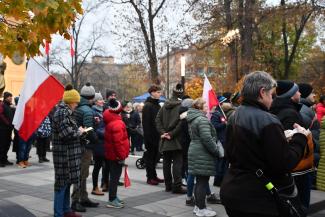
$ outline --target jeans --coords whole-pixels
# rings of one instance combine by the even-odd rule
[[[165,180],[165,184],[166,188],[168,188],[175,187],[173,188],[181,187],[182,183],[182,173],[183,159],[183,155],[181,150],[176,150],[178,151],[167,151],[163,152],[163,172]]]
[[[19,139],[19,151],[18,160],[19,162],[24,161],[28,161],[29,157],[29,153],[31,149],[34,138],[35,137],[31,137],[31,138],[26,141],[28,142],[26,142],[20,138]]]
[[[11,140],[12,129],[1,129],[0,132],[0,163],[6,163],[8,158],[7,154],[9,150],[11,142],[12,138]]]
[[[312,184],[312,178],[313,174],[312,172],[301,175],[295,176],[294,175],[294,179],[298,190],[298,194],[301,202],[304,207],[307,210],[309,208],[310,202],[310,196]]]
[[[79,189],[77,185],[73,185],[73,189],[72,198],[73,202],[84,202],[89,200],[88,196],[86,182],[87,184],[87,179],[89,175],[89,168],[91,163],[92,157],[92,150],[87,149],[82,153],[81,160],[81,171],[80,178],[81,180]]]
[[[64,214],[70,212],[71,212],[70,203],[70,185],[67,185],[63,187],[58,191],[55,191],[54,194],[54,217],[64,217]]]
[[[109,201],[112,201],[116,199],[117,195],[117,193],[118,183],[122,173],[122,164],[119,164],[118,161],[110,161],[108,162],[109,166],[109,173],[110,177],[109,186]]]
[[[104,174],[106,173],[105,164],[105,158],[100,156],[94,156],[94,166],[92,174],[93,186],[94,191],[97,186],[98,188],[98,178],[100,170],[101,168],[102,170],[102,176],[104,177],[108,177]]]
[[[147,148],[146,155],[144,160],[145,160],[146,167],[147,179],[154,179],[157,177],[156,168],[157,163],[159,155],[158,146],[150,145],[152,146],[147,146]]]
[[[193,196],[193,192],[194,186],[195,176],[191,174],[188,174],[187,181],[187,197],[189,197],[189,198]],[[211,194],[211,190],[209,185],[208,183],[206,190],[206,194],[209,195]]]
[[[220,183],[220,185],[226,172],[228,167],[228,163],[226,159],[224,158],[218,158],[220,159],[216,160],[216,174],[214,180],[215,183]]]
[[[209,176],[196,176],[196,182],[197,180],[195,187],[195,202],[196,206],[200,209],[202,209],[206,208],[205,200],[207,193],[206,194],[206,189],[209,184]]]

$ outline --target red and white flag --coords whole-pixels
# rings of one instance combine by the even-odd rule
[[[74,45],[74,41],[73,36],[71,36],[70,41],[70,54],[72,58],[75,54]]]
[[[208,110],[207,115],[210,120],[211,117],[211,111],[214,106],[218,106],[219,104],[217,97],[214,90],[209,81],[206,75],[204,74],[205,79],[204,80],[203,93],[202,98],[206,101],[208,108]]]
[[[49,55],[50,49],[50,44],[47,40],[45,43],[45,51],[46,55]]]
[[[27,141],[30,137],[37,129],[44,119],[55,105],[61,100],[64,92],[64,87],[60,82],[47,72],[45,68],[43,67],[32,58],[28,62],[26,74],[26,78],[22,89],[20,95],[13,122],[15,129],[18,130],[20,136],[23,140]]]

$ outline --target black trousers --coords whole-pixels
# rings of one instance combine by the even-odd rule
[[[147,178],[150,179],[155,179],[157,176],[156,169],[157,161],[158,163],[159,153],[158,146],[156,145],[150,145],[152,146],[147,146],[146,157],[144,160],[145,160],[146,168]]]
[[[98,178],[100,170],[101,168],[102,170],[102,180],[104,180],[105,178],[103,178],[108,176],[106,174],[107,172],[105,166],[105,157],[103,156],[98,156],[94,155],[93,157],[94,161],[94,166],[92,174],[93,185],[93,189],[96,189],[94,188],[98,187]],[[106,182],[103,183],[107,184],[107,181]],[[108,179],[106,178],[106,180]]]
[[[11,144],[12,138],[11,139],[12,133],[12,129],[0,129],[0,163],[6,163],[8,159],[7,153],[8,153]]]
[[[199,209],[203,209],[206,208],[205,199],[206,197],[207,187],[209,184],[209,176],[196,176],[196,183],[194,191],[195,201],[196,205]]]
[[[37,156],[38,154],[39,159],[43,159],[46,158],[46,154],[47,150],[48,147],[50,142],[50,138],[48,137],[45,138],[37,137],[36,142],[37,152]]]
[[[181,150],[176,150],[174,151],[167,151],[163,152],[163,171],[165,182],[166,188],[170,188],[172,187],[176,188],[181,186],[182,184],[182,175],[183,159],[183,155]]]
[[[109,201],[112,201],[116,199],[117,193],[118,183],[122,173],[122,165],[117,162],[119,161],[110,161],[108,162],[109,168],[109,175],[110,179],[109,184]]]
[[[227,213],[229,217],[278,217],[280,216],[268,215],[261,214],[255,213],[247,213],[231,209],[230,209],[226,207],[225,208]]]

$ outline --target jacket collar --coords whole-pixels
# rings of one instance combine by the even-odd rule
[[[265,105],[257,101],[256,99],[244,98],[242,104],[242,105],[255,107],[261,109],[265,111],[269,111]]]

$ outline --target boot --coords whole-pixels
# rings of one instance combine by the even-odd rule
[[[185,187],[181,186],[176,186],[178,187],[173,187],[172,192],[172,193],[177,194],[186,194],[187,193],[187,189]]]
[[[83,201],[80,203],[83,207],[92,207],[90,208],[98,207],[99,203],[94,202],[88,199],[89,200]]]
[[[80,203],[75,201],[75,202],[72,203],[71,208],[73,211],[80,212],[86,212],[86,208],[80,204]]]

